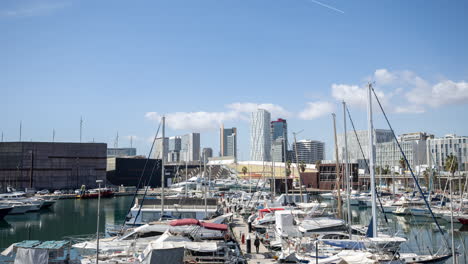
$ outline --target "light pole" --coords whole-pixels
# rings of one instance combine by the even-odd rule
[[[100,212],[100,200],[101,196],[100,191],[101,186],[100,184],[104,181],[100,180],[96,180],[96,183],[98,183],[98,200],[97,217],[97,229],[96,234],[97,238],[96,249],[96,264],[98,264],[99,260],[98,258],[99,256],[99,230]]]

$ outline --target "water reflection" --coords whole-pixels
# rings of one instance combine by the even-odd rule
[[[74,236],[90,234],[95,234],[96,230],[97,210],[97,200],[93,199],[85,200],[58,200],[53,207],[53,209],[19,215],[9,215],[5,217],[4,221],[0,222],[0,248],[8,247],[12,243],[28,239],[47,240],[58,240]],[[116,197],[101,200],[101,208],[100,229],[103,231],[106,223],[122,223],[129,205],[132,197]]]

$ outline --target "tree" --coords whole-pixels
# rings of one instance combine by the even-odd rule
[[[378,165],[375,169],[375,170],[378,176],[379,175],[380,175],[382,171],[381,172],[381,167],[379,166]]]
[[[302,173],[304,173],[306,169],[306,165],[304,161],[301,161],[299,165],[299,168]]]
[[[292,173],[291,168],[291,162],[289,159],[286,164],[286,174],[288,178],[289,178],[289,177],[291,174]]]
[[[430,180],[429,175],[430,175],[429,173],[430,169],[426,169],[423,173],[423,176],[425,180],[426,184],[426,185],[429,191],[429,184]]]
[[[455,172],[457,171],[458,167],[458,162],[457,157],[452,154],[448,155],[450,156],[447,156],[444,166],[445,171],[447,171],[451,173],[453,178]]]
[[[390,170],[389,165],[386,165],[384,170],[383,171],[384,176],[385,175],[390,174]]]
[[[409,188],[408,187],[408,180],[405,175],[406,166],[406,162],[404,158],[402,157],[399,161],[399,165],[402,170],[402,174],[404,178],[405,184],[405,189]]]
[[[243,166],[245,167],[242,167],[242,172],[244,176],[245,176],[248,171],[247,167]]]
[[[318,170],[321,164],[321,160],[317,160],[315,163],[315,167],[317,171]]]
[[[399,161],[399,165],[402,170],[405,171],[406,169],[406,162],[404,158],[401,158]]]

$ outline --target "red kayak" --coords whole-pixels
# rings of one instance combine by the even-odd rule
[[[458,218],[458,221],[464,225],[468,225],[468,218]]]

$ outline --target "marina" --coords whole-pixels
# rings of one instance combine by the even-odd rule
[[[157,1],[5,0],[0,1],[0,72],[1,110],[0,119],[0,264],[468,264],[468,67],[467,0],[393,0],[389,1],[289,0],[182,0]]]

